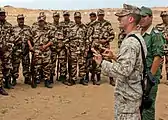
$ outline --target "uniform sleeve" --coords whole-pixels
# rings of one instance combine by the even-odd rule
[[[158,56],[162,57],[164,54],[163,47],[165,40],[163,36],[161,35],[163,34],[157,33],[153,35],[152,38],[153,43],[152,46],[152,52],[154,56]]]
[[[109,34],[109,37],[107,39],[108,42],[112,42],[115,36],[114,31],[111,24],[109,24],[107,29],[109,30],[107,30]]]
[[[130,76],[130,75],[135,67],[136,60],[137,54],[135,47],[134,48],[131,44],[133,43],[130,43],[130,45],[122,45],[122,47],[120,51],[119,55],[117,59],[117,61],[112,63],[105,60],[104,59],[101,65],[103,67],[101,68],[104,73],[111,77],[117,77],[119,75],[125,77],[123,76],[127,77]]]

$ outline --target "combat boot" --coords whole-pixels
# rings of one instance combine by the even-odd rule
[[[58,81],[62,81],[62,82],[66,81],[66,75],[60,75]]]
[[[97,78],[96,85],[100,85],[100,81],[101,77],[100,74],[97,74]]]
[[[86,86],[88,85],[89,78],[89,74],[85,74],[87,75],[83,77],[85,78],[80,79],[80,84],[82,84]]]
[[[9,94],[2,88],[4,87],[0,87],[0,94],[6,96]]]
[[[49,88],[53,88],[53,87],[49,80],[45,80],[44,85],[45,83],[45,87]]]
[[[11,84],[10,78],[9,77],[5,79],[4,89],[5,88],[10,89],[14,89],[14,88]]]
[[[110,84],[113,86],[115,86],[115,82],[113,78],[114,77],[109,77],[110,81]]]
[[[50,83],[54,83],[53,78],[53,74],[51,72],[50,79]]]
[[[31,85],[31,81],[29,77],[25,77],[24,85],[25,84]]]
[[[91,80],[93,83],[93,85],[96,85],[95,74],[93,72],[91,75]]]
[[[16,78],[13,78],[11,84],[12,86],[16,86],[17,82]]]

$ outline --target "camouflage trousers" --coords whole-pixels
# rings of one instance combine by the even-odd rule
[[[141,99],[133,101],[130,100],[125,98],[125,97],[117,93],[115,93],[115,120],[141,120],[140,110],[139,108],[141,103]]]
[[[15,50],[17,51],[13,52],[12,57],[12,64],[13,68],[12,73],[12,77],[16,79],[19,77],[19,69],[20,63],[22,60],[23,71],[23,75],[25,78],[29,78],[30,76],[30,62],[29,51],[27,54],[23,55],[23,52],[20,50]]]
[[[79,77],[80,79],[84,78],[86,71],[86,66],[85,68],[86,64],[86,60],[83,53],[83,55],[79,54],[81,55],[76,54],[74,51],[71,51],[70,66],[71,66],[70,69],[71,67],[70,71],[71,75],[71,79],[76,81],[77,79],[77,64],[79,68]]]
[[[5,79],[7,79],[11,77],[11,71],[13,68],[12,67],[12,63],[11,58],[12,60],[11,56],[12,58],[11,53],[12,50],[10,50],[8,51],[3,52],[2,66],[2,72]]]
[[[66,76],[67,74],[67,50],[68,49],[64,48],[62,49],[58,52],[58,56],[59,64],[60,64],[59,71],[61,76]]]
[[[4,86],[3,85],[3,80],[2,67],[2,56],[0,55],[0,87]],[[0,54],[2,53],[0,50]]]
[[[55,75],[56,62],[57,58],[57,53],[54,51],[52,51],[51,54],[51,71],[52,75]]]
[[[36,55],[31,56],[33,57],[33,61],[35,61],[34,64],[34,75],[36,79],[39,79],[50,80],[51,64],[51,54],[50,50],[43,52],[36,50],[35,53]]]

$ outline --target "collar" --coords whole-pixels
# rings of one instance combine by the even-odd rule
[[[151,34],[153,27],[153,25],[149,25],[151,26],[144,32],[142,36],[144,36],[145,34],[149,34],[147,35]]]

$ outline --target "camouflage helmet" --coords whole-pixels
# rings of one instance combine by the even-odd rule
[[[126,4],[123,4],[123,8],[119,13],[118,11],[115,15],[119,17],[127,16],[128,15],[132,13],[140,14],[140,9],[138,7]]]
[[[160,17],[167,16],[168,16],[168,11],[161,11]]]
[[[39,17],[41,17],[45,18],[46,21],[46,16],[44,12],[40,12],[39,15]]]
[[[81,19],[81,13],[79,12],[75,12],[74,15],[74,17],[80,17]]]
[[[105,15],[105,13],[103,9],[99,9],[97,12],[97,15]]]
[[[18,14],[17,17],[17,19],[24,19],[24,15],[22,14]]]
[[[96,16],[96,13],[95,12],[91,12],[89,15],[89,16],[93,16],[91,15]]]
[[[53,17],[60,17],[60,15],[57,11],[53,13]]]
[[[67,11],[63,11],[63,16],[68,15],[70,16],[70,13]]]

